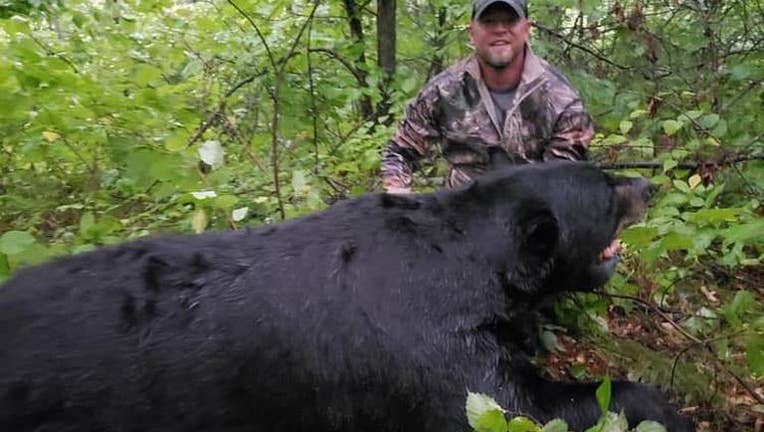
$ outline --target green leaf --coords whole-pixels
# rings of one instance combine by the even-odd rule
[[[695,174],[688,179],[688,184],[690,188],[691,189],[695,189],[700,183],[701,185],[702,180],[701,176],[697,174]]]
[[[563,420],[559,419],[554,419],[546,424],[542,429],[541,432],[568,432],[569,430],[567,423]]]
[[[28,249],[31,246],[35,244],[36,240],[31,234],[23,231],[9,231],[0,236],[0,253],[8,255],[16,255],[21,253]]]
[[[217,197],[217,193],[214,191],[198,191],[194,192],[191,192],[191,196],[197,200],[203,200]]]
[[[634,120],[635,119],[645,116],[647,113],[647,111],[642,109],[638,109],[630,113],[630,119]]]
[[[218,168],[224,164],[224,151],[222,146],[218,140],[207,140],[199,147],[199,158],[206,164],[214,168]]]
[[[91,233],[95,226],[95,218],[92,212],[86,212],[81,215],[79,225],[80,235],[86,238],[90,238]]]
[[[714,127],[719,122],[720,118],[721,117],[717,114],[714,113],[703,116],[700,120],[699,123],[706,129],[710,129]]]
[[[162,76],[162,70],[154,66],[146,64],[139,64],[136,68],[133,74],[133,78],[138,86],[144,86],[148,84],[153,81],[159,80]]]
[[[723,222],[732,222],[736,221],[739,213],[740,213],[740,209],[734,208],[723,208],[719,209],[701,209],[693,213],[686,213],[684,218],[688,221],[701,225],[702,224],[713,224]]]
[[[746,340],[746,361],[749,369],[754,376],[758,378],[764,378],[764,334],[752,333]]]
[[[516,417],[507,422],[506,430],[509,432],[540,432],[541,428],[532,420],[528,418],[520,416],[521,417]]]
[[[305,172],[304,170],[294,170],[292,173],[292,186],[295,193],[299,195],[303,194],[307,188],[307,182]]]
[[[503,414],[500,410],[494,409],[486,412],[481,415],[478,421],[478,425],[475,429],[476,432],[508,432],[508,424]]]
[[[755,300],[754,295],[749,291],[738,291],[735,296],[731,304],[732,310],[739,315],[747,313],[751,310],[754,304]]]
[[[633,122],[629,121],[621,121],[619,125],[619,127],[621,134],[626,135],[631,130],[633,126]]]
[[[620,236],[621,240],[628,244],[639,248],[643,248],[649,245],[658,234],[658,230],[652,227],[638,226],[634,226],[625,230]]]
[[[694,240],[693,236],[676,232],[671,232],[662,239],[660,243],[662,249],[666,251],[679,250],[691,250],[694,245]]]
[[[689,186],[686,182],[676,179],[678,180],[673,180],[672,185],[673,183],[674,187],[682,192],[686,193],[690,193],[692,191],[691,190]]]
[[[191,225],[194,232],[198,234],[204,232],[208,224],[208,218],[206,213],[204,209],[196,209],[192,215],[191,220]]]
[[[663,171],[665,172],[669,171],[677,166],[678,166],[678,162],[672,159],[668,159],[663,161]]]
[[[469,425],[474,429],[478,429],[480,417],[485,413],[492,410],[497,410],[504,414],[505,410],[491,397],[481,393],[468,392],[465,407]]]
[[[249,209],[248,207],[241,207],[243,208],[238,208],[233,210],[231,214],[231,217],[233,221],[238,222],[242,220],[247,216]]]
[[[222,195],[217,197],[213,200],[213,204],[214,208],[226,210],[232,209],[239,201],[239,198],[233,195]]]
[[[608,413],[611,399],[611,393],[612,385],[611,380],[609,376],[606,376],[601,385],[597,388],[596,393],[596,398],[599,406],[602,413]]]
[[[760,219],[753,222],[731,226],[722,233],[723,238],[729,242],[739,242],[760,241],[764,240],[764,220]]]
[[[623,411],[617,414],[610,412],[607,415],[602,432],[627,432],[628,428],[628,422]]]
[[[635,432],[667,432],[666,428],[658,422],[650,421],[643,421],[636,427]]]
[[[662,123],[662,124],[663,129],[667,136],[673,136],[683,125],[681,122],[674,120],[667,120]]]

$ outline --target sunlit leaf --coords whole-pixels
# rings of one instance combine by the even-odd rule
[[[234,209],[231,214],[232,219],[237,222],[241,221],[246,218],[247,215],[249,211],[249,207],[243,207],[235,209]]]
[[[634,124],[630,121],[622,121],[619,126],[619,127],[621,134],[626,135],[632,129],[633,125]]]
[[[305,171],[301,170],[294,170],[292,173],[292,187],[296,194],[301,194],[306,191],[307,183]]]
[[[49,142],[53,142],[60,138],[60,134],[50,131],[44,131],[42,134],[45,140]]]
[[[526,417],[521,416],[512,418],[509,422],[506,422],[506,430],[509,432],[540,432],[542,428],[532,420]],[[503,419],[503,413],[502,416]]]
[[[545,424],[541,431],[542,432],[568,432],[569,430],[568,426],[566,422],[560,419],[555,419]]]
[[[610,377],[606,377],[603,381],[598,387],[596,391],[596,397],[601,413],[608,413],[611,399],[611,389],[612,385]]]
[[[506,411],[491,397],[481,393],[468,392],[466,403],[466,412],[469,425],[474,429],[478,428],[480,418],[485,412],[496,410],[503,414]]]
[[[193,212],[191,219],[191,226],[195,233],[200,233],[204,232],[208,224],[208,219],[207,214],[204,209],[198,209]]]
[[[0,253],[8,255],[16,255],[26,250],[36,242],[35,238],[30,234],[23,231],[9,231],[0,236]]]
[[[668,159],[663,161],[663,171],[665,172],[669,171],[677,166],[678,166],[678,162],[672,159]]]
[[[700,175],[696,174],[688,178],[688,182],[690,189],[695,189],[698,185],[702,183],[702,179]]]
[[[222,146],[218,140],[208,140],[203,142],[199,149],[199,156],[202,161],[208,165],[212,166],[213,168],[217,168],[223,165],[224,159],[224,151]]]
[[[477,432],[508,432],[508,425],[503,413],[499,410],[493,409],[495,410],[490,410],[484,413],[479,417],[477,425],[474,429]]]
[[[662,125],[663,129],[666,134],[666,135],[671,136],[675,134],[684,125],[680,122],[675,120],[667,120],[662,123]]]

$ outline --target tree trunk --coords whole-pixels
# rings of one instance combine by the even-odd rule
[[[394,76],[396,67],[396,0],[377,0],[377,33],[378,45],[377,49],[378,57],[378,65],[383,75],[382,81],[380,83],[380,90],[382,94],[382,98],[377,109],[377,117],[384,117],[388,114],[391,103],[391,92],[390,85]],[[388,125],[392,123],[392,118],[388,118],[383,122]]]
[[[366,64],[363,29],[359,10],[355,0],[344,0],[344,4],[346,11],[352,39],[359,49],[359,53],[355,61],[355,68],[362,86],[368,90],[368,82],[366,78],[368,74],[366,68]],[[362,116],[366,119],[370,119],[373,115],[373,108],[370,96],[364,95],[361,100],[360,105]]]

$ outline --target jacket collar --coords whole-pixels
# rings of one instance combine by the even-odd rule
[[[510,108],[507,113],[507,117],[514,111],[522,100],[531,92],[546,80],[544,63],[541,59],[533,54],[529,44],[526,44],[525,58],[520,81],[516,89],[514,99]],[[503,136],[504,126],[499,120],[496,115],[496,108],[480,72],[480,67],[476,55],[474,54],[465,60],[465,70],[474,79],[477,84],[479,94],[493,125],[500,137]]]

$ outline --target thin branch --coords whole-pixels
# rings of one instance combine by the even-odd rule
[[[764,78],[752,81],[741,91],[727,103],[723,106],[720,112],[726,112],[729,108],[733,106],[742,98],[747,95],[749,95],[751,90],[760,85],[764,82]]]
[[[311,48],[309,52],[314,52],[327,54],[330,57],[340,62],[355,78],[359,85],[365,85],[365,79],[362,74],[358,71],[354,65],[347,60],[343,58],[335,51],[330,49],[324,48]]]
[[[284,68],[287,62],[292,56],[305,30],[309,25],[312,21],[319,5],[320,0],[316,0],[310,14],[300,29],[297,36],[294,41],[289,50],[286,56],[280,61],[279,72],[283,71]]]
[[[589,48],[571,41],[569,38],[535,22],[534,21],[533,26],[538,29],[563,41],[570,46],[574,47],[589,54],[602,61],[609,64],[622,70],[631,70],[632,68],[618,64],[610,60],[598,53]]]
[[[681,169],[697,169],[702,166],[729,166],[746,161],[757,160],[764,160],[764,154],[752,154],[750,155],[740,155],[733,157],[723,157],[716,160],[706,161],[687,161],[679,162],[677,167]],[[628,162],[605,163],[599,164],[599,168],[610,170],[618,169],[663,168],[663,161],[634,161]]]
[[[90,164],[77,150],[64,136],[61,136],[61,139],[64,144],[84,165],[88,166],[91,173],[95,172],[95,167]]]
[[[268,56],[271,65],[275,72],[277,69],[277,64],[268,44],[264,37],[259,28],[252,18],[244,11],[232,0],[226,0],[231,5],[249,22],[256,32],[258,36],[263,44]]]
[[[736,374],[721,361],[716,353],[709,344],[712,341],[707,341],[701,340],[687,332],[683,327],[678,324],[669,316],[658,307],[650,302],[634,297],[630,298],[645,306],[654,313],[660,316],[663,320],[674,328],[682,335],[697,345],[703,347],[711,354],[716,366],[724,371],[739,383],[742,387],[746,389],[749,394],[760,403],[764,404],[764,397],[758,394],[752,386]],[[602,294],[606,296],[609,294]]]
[[[39,46],[45,51],[47,55],[55,57],[63,61],[69,65],[75,74],[79,74],[78,70],[74,63],[62,54],[55,52],[41,41],[37,39],[31,32],[28,36]]]

